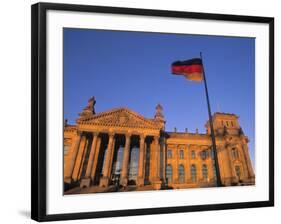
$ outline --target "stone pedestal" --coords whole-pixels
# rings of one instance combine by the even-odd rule
[[[80,187],[80,188],[89,187],[91,183],[91,179],[89,178],[84,178],[81,180]]]
[[[236,177],[232,177],[232,180],[231,180],[233,184],[237,184],[239,181],[240,180]]]
[[[144,186],[144,178],[142,177],[138,177],[137,180],[137,186],[142,187],[140,186]]]
[[[66,183],[70,184],[72,182],[72,178],[70,177],[65,177],[64,179],[64,183]]]
[[[109,178],[107,177],[102,177],[100,180],[100,185],[99,183],[100,187],[108,187],[109,183]]]
[[[126,178],[122,178],[122,176],[120,180],[120,185],[123,186],[127,186],[128,184],[128,178],[124,177]]]
[[[251,183],[255,184],[255,176],[250,177],[249,179]]]
[[[224,186],[231,186],[233,183],[233,178],[231,177],[225,177],[227,178],[222,178],[222,182]]]
[[[153,189],[158,190],[160,190],[161,189],[162,181],[158,180],[157,181],[153,181],[152,183],[153,187]]]

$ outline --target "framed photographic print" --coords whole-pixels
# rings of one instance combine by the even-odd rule
[[[32,219],[44,221],[139,215],[256,207],[273,206],[274,202],[274,24],[274,18],[143,9],[43,3],[32,5]]]

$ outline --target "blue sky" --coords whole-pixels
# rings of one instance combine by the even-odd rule
[[[88,99],[92,96],[96,97],[96,113],[119,107],[127,107],[147,117],[152,118],[155,112],[155,106],[159,103],[163,106],[163,110],[166,121],[166,131],[172,131],[176,126],[178,131],[182,131],[186,128],[191,132],[195,132],[197,127],[201,133],[205,133],[205,124],[208,119],[208,115],[203,82],[199,83],[188,81],[183,77],[171,75],[170,64],[177,60],[186,60],[199,56],[200,50],[203,55],[203,61],[207,79],[212,112],[224,112],[237,114],[244,133],[250,138],[250,149],[252,160],[254,160],[255,83],[255,38],[249,38],[172,34],[97,30],[64,28],[64,117],[68,119],[69,123],[75,123],[79,113],[86,105]]]

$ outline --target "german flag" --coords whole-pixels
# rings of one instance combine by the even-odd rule
[[[172,74],[179,75],[184,75],[186,79],[199,82],[203,80],[203,68],[202,59],[200,58],[194,58],[189,60],[183,61],[177,61],[173,63],[172,64],[171,66]]]

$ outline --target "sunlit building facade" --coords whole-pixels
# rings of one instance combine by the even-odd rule
[[[127,108],[118,108],[103,112],[95,113],[95,99],[91,98],[84,110],[80,113],[75,125],[64,123],[64,176],[65,190],[71,192],[71,188],[82,189],[103,189],[103,193],[112,186],[122,187],[135,186],[135,190],[166,189],[204,187],[216,187],[216,175],[209,123],[205,123],[206,133],[190,133],[187,129],[183,132],[165,130],[165,121],[161,105],[157,105],[155,114],[153,118],[147,118]],[[250,157],[248,145],[249,140],[242,130],[238,121],[238,115],[225,113],[214,113],[213,118],[220,175],[223,185],[227,186],[238,185],[255,185],[255,176]]]

